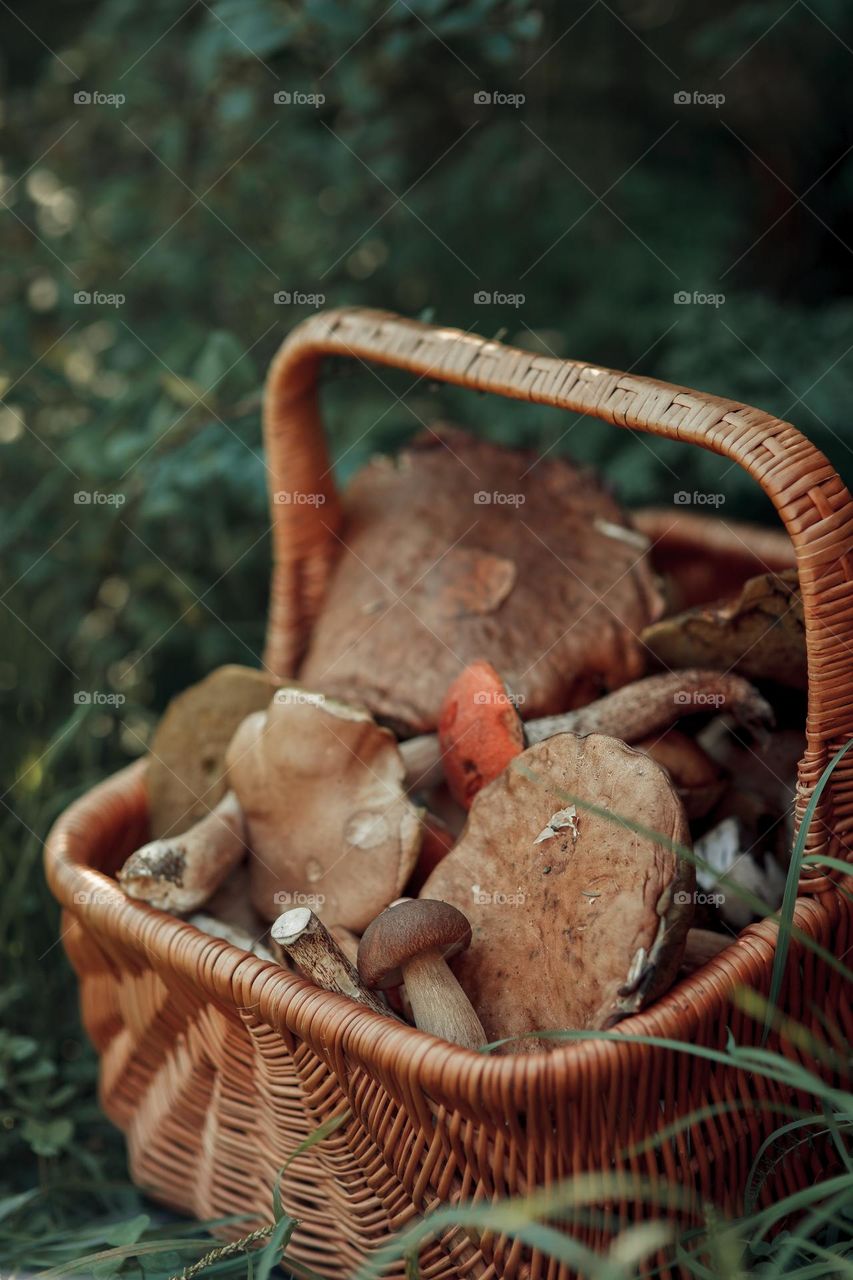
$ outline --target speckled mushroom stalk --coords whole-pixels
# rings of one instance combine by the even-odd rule
[[[417,1027],[445,1040],[471,1048],[479,1048],[487,1043],[485,1032],[470,1002],[446,963],[447,959],[466,949],[471,942],[471,927],[464,914],[445,902],[421,899],[400,901],[383,911],[367,928],[359,946],[358,959],[359,975],[368,987],[381,989],[404,984]]]
[[[390,1011],[361,981],[358,973],[334,938],[310,908],[298,907],[283,913],[272,925],[270,935],[273,949],[280,959],[288,955],[304,976],[323,989],[346,996],[385,1016],[393,1016]]]
[[[401,744],[401,753],[407,768],[406,786],[417,786],[410,759],[421,773],[433,778],[433,770],[442,765],[454,799],[468,808],[478,790],[492,780],[525,748],[564,732],[580,734],[602,733],[632,744],[666,730],[682,717],[705,712],[730,712],[744,729],[759,738],[774,724],[771,707],[749,682],[735,674],[693,669],[649,676],[619,689],[583,707],[562,714],[521,722],[513,698],[494,669],[483,661],[466,668],[448,690],[442,710],[438,735],[424,735]]]
[[[127,895],[176,914],[185,914],[196,910],[205,903],[247,853],[246,834],[241,807],[233,791],[228,791],[208,815],[181,835],[155,840],[143,846],[132,854],[118,873],[118,879]]]

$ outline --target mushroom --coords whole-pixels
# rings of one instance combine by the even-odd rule
[[[700,665],[728,671],[733,670],[751,679],[768,679],[788,687],[804,690],[808,686],[803,607],[797,571],[792,569],[777,573],[763,574],[746,582],[737,596],[703,605],[657,622],[643,631],[642,638],[651,653],[669,669]]]
[[[368,926],[358,946],[358,972],[366,987],[383,989],[404,984],[417,1027],[445,1040],[471,1048],[480,1048],[487,1042],[484,1030],[463,990],[449,969],[446,961],[464,951],[471,943],[471,926],[463,913],[448,903],[420,898],[401,901],[386,909]]]
[[[439,715],[438,738],[446,778],[452,796],[467,810],[478,791],[506,768],[510,761],[525,749],[524,728],[513,699],[495,668],[488,662],[479,660],[466,667],[448,689]]]
[[[636,750],[644,751],[666,769],[676,786],[690,821],[705,817],[718,801],[725,790],[726,782],[722,772],[706,752],[694,739],[677,729],[668,729],[662,733],[632,743]]]
[[[790,537],[784,529],[774,529],[702,513],[671,505],[664,508],[646,508],[632,511],[632,519],[637,529],[649,539],[653,566],[662,576],[678,610],[738,592],[749,578],[765,572],[778,572],[795,567],[795,556]]]
[[[149,828],[153,838],[179,834],[187,830],[214,808],[226,791],[225,751],[237,727],[246,716],[267,706],[279,682],[263,672],[235,665],[226,665],[217,669],[200,682],[188,688],[170,702],[154,733],[150,746],[146,777],[149,806]]]
[[[155,907],[178,914],[195,911],[206,902],[247,853],[246,833],[241,806],[233,791],[228,791],[211,812],[183,834],[152,841],[131,854],[116,877],[129,896],[146,901]]]
[[[422,843],[417,863],[408,883],[408,889],[411,894],[417,894],[428,877],[453,846],[456,838],[443,821],[432,813],[425,812],[422,819]]]
[[[484,656],[513,681],[531,718],[582,704],[603,689],[617,687],[643,674],[647,657],[636,637],[663,609],[650,561],[648,541],[632,529],[627,516],[594,476],[564,459],[511,450],[452,428],[431,428],[393,462],[385,458],[373,461],[350,482],[344,498],[346,521],[339,559],[298,676],[302,682],[346,699],[355,699],[406,737],[435,729],[444,692],[462,664]]]
[[[259,938],[255,938],[238,926],[206,913],[197,912],[188,918],[188,922],[199,930],[213,937],[221,938],[232,945],[266,960],[273,960],[274,956]]]
[[[466,668],[448,689],[440,716],[438,737],[431,740],[435,755],[441,754],[450,791],[458,803],[468,807],[478,790],[496,777],[523,749],[525,740],[531,745],[563,732],[603,733],[633,744],[660,734],[681,717],[693,713],[727,710],[754,735],[762,735],[773,719],[771,707],[742,677],[710,671],[692,670],[651,676],[626,686],[580,709],[522,724],[515,707],[516,700],[490,665],[481,661]],[[416,739],[419,763],[426,761],[427,738]]]
[[[403,790],[404,766],[391,731],[379,727],[367,712],[292,686],[279,689],[267,709],[244,718],[225,752],[229,794],[212,815],[181,835],[157,841],[133,854],[118,876],[129,895],[176,912],[195,910],[206,901],[249,848],[251,901],[267,922],[277,918],[283,905],[309,905],[330,922],[358,931],[402,891],[416,863],[421,843],[420,815]]]
[[[227,751],[229,778],[242,806],[251,851],[250,880],[253,905],[266,920],[276,919],[284,904],[310,905],[322,920],[360,932],[384,906],[401,894],[416,863],[421,843],[419,813],[403,791],[404,767],[392,732],[377,725],[367,711],[293,686],[279,689],[267,710],[244,719]]]
[[[454,972],[477,1011],[489,1041],[551,1029],[602,1029],[646,1005],[671,984],[680,964],[693,911],[695,875],[692,863],[679,851],[690,842],[686,814],[670,778],[656,762],[616,739],[597,734],[582,737],[565,732],[527,749],[474,798],[463,836],[426,882],[421,895],[454,904],[471,919],[472,946],[456,958]],[[534,1040],[517,1047],[537,1047]]]
[[[356,966],[359,941],[358,935],[344,926],[335,924],[329,927],[329,932],[346,957],[352,965]]]
[[[385,1016],[391,1016],[389,1011],[360,980],[358,973],[333,937],[313,911],[303,906],[284,912],[272,925],[270,936],[274,951],[283,959],[282,953],[288,955],[304,975],[319,987],[348,997]]]
[[[707,962],[723,952],[734,942],[735,938],[711,930],[699,928],[691,928],[687,934],[680,972],[689,975],[704,966]]]

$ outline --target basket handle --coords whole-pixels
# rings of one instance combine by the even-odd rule
[[[340,547],[341,509],[331,471],[318,404],[318,373],[323,357],[334,355],[401,368],[420,376],[526,401],[560,407],[627,428],[700,445],[741,465],[769,495],[793,543],[803,597],[809,685],[806,752],[800,763],[796,809],[797,824],[825,765],[853,733],[853,508],[848,491],[824,455],[790,424],[749,406],[650,379],[569,360],[546,357],[452,329],[438,327],[373,310],[348,308],[318,313],[297,326],[282,344],[270,368],[264,407],[264,432],[273,527],[273,574],[264,662],[276,675],[292,675],[300,659]],[[853,751],[843,758],[824,791],[809,832],[808,851],[844,857],[853,817]]]

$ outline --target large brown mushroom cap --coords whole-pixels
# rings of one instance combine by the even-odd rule
[[[359,932],[389,903],[399,896],[417,860],[421,837],[418,813],[403,791],[404,766],[391,731],[378,726],[366,711],[297,688],[281,688],[265,712],[247,717],[233,738],[227,754],[229,778],[242,806],[252,854],[250,865],[252,902],[262,917],[273,921],[289,906],[311,906],[323,923],[340,924]]]
[[[246,716],[267,706],[279,682],[264,672],[236,665],[226,665],[217,669],[200,682],[188,688],[170,702],[152,738],[146,780],[149,799],[150,829],[152,839],[182,834],[213,810],[226,791],[225,753],[234,732]]]
[[[627,517],[593,477],[564,460],[507,449],[448,427],[417,440],[394,463],[382,458],[366,466],[350,484],[345,498],[347,515],[341,556],[300,673],[306,683],[358,701],[406,733],[434,730],[445,689],[465,666],[479,657],[491,662],[517,694],[524,719],[562,711],[640,676],[645,658],[636,636],[661,610],[644,538],[629,527]]]
[[[693,910],[694,868],[671,847],[690,844],[684,808],[668,776],[653,760],[612,737],[563,733],[528,749],[475,798],[461,839],[430,877],[422,893],[457,905],[472,922],[472,946],[455,960],[453,970],[477,1011],[489,1040],[540,1030],[604,1028],[654,998],[670,984],[678,968]],[[611,814],[632,823],[631,830]],[[514,1048],[533,1047],[532,1040]]]
[[[358,952],[359,975],[368,987],[382,989],[400,984],[403,980],[402,969],[409,960],[423,952],[438,952],[444,960],[456,955],[470,944],[472,933],[469,921],[460,911],[448,903],[421,898],[399,902],[386,909],[369,925],[360,942]]]

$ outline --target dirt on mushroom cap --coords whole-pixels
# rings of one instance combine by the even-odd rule
[[[346,496],[345,544],[299,678],[360,702],[408,734],[434,730],[443,695],[462,665],[487,657],[520,695],[524,719],[581,705],[604,688],[614,688],[642,674],[646,657],[636,638],[641,629],[659,615],[662,605],[642,538],[630,529],[627,516],[592,476],[562,459],[543,459],[476,439],[446,426],[414,441],[395,464],[384,458],[371,463],[352,481]]]
[[[253,905],[265,919],[274,920],[289,906],[310,906],[322,921],[360,931],[401,892],[417,860],[422,835],[418,812],[402,790],[404,768],[393,733],[377,725],[366,711],[296,688],[280,688],[266,712],[248,717],[235,735],[228,750],[229,779],[242,805],[252,853],[250,865]]]
[[[678,969],[693,909],[694,868],[672,846],[691,843],[683,806],[668,776],[653,760],[618,740],[595,734],[583,738],[566,732],[528,749],[475,798],[463,836],[424,885],[422,896],[450,901],[468,916],[474,933],[471,947],[451,964],[492,1040],[540,1030],[602,1028],[642,1006],[668,986]],[[515,1051],[539,1047],[532,1038],[512,1046]],[[620,818],[649,834],[630,829]]]

